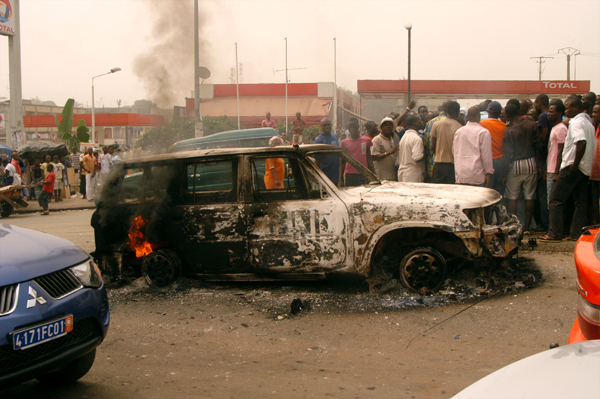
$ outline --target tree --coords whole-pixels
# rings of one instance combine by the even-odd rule
[[[178,141],[193,138],[195,135],[195,130],[194,121],[183,118],[179,119],[175,119],[169,124],[151,129],[149,132],[141,136],[139,140],[136,142],[136,146],[140,147],[145,150],[157,153],[163,152],[167,149],[174,143]]]
[[[237,130],[237,120],[230,119],[225,115],[217,117],[205,117],[202,119],[203,127],[203,132],[205,136],[220,132],[233,130]],[[245,127],[240,126],[241,130]]]
[[[74,99],[68,99],[63,108],[60,123],[54,114],[56,124],[59,132],[60,138],[65,141],[67,148],[79,147],[80,142],[87,142],[89,139],[89,130],[86,126],[84,120],[79,120],[76,133],[73,133],[73,110],[75,103]]]
[[[135,100],[133,104],[133,107],[136,108],[151,108],[156,105],[150,100],[140,99],[142,100]]]

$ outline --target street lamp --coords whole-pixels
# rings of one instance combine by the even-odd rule
[[[406,22],[405,27],[408,31],[408,98],[407,107],[411,100],[411,33],[412,25],[411,23],[407,23]]]
[[[98,77],[103,76],[114,73],[122,70],[120,69],[122,68],[116,67],[109,70],[111,71],[100,75],[99,75],[92,77],[92,131],[91,138],[92,146],[95,142],[95,113],[94,94],[94,79]]]

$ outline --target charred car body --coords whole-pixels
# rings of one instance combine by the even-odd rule
[[[505,258],[517,251],[522,229],[515,216],[509,215],[499,203],[501,196],[494,190],[469,186],[416,184],[382,181],[338,147],[323,145],[307,145],[298,147],[218,149],[174,153],[122,162],[105,186],[91,223],[95,230],[96,250],[93,254],[106,272],[118,275],[126,265],[139,268],[150,284],[169,285],[182,271],[207,278],[251,277],[270,278],[299,276],[306,278],[336,272],[353,272],[366,276],[372,288],[378,289],[397,276],[406,287],[415,290],[436,290],[445,282],[448,261],[456,260]],[[342,157],[364,175],[368,184],[359,187],[337,188],[316,165],[312,158],[324,155]],[[270,158],[281,158],[286,166],[281,189],[265,189],[265,161]]]

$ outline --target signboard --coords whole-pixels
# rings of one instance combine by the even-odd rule
[[[4,114],[0,113],[0,129],[5,129],[5,121]]]
[[[0,35],[11,36],[15,34],[14,14],[13,5],[11,4],[11,0],[0,0]]]
[[[411,83],[411,94],[418,94],[420,98],[425,98],[427,94],[433,97],[438,95],[463,96],[462,98],[477,98],[472,96],[484,96],[490,98],[516,97],[520,95],[529,95],[534,97],[542,93],[554,96],[573,94],[582,94],[590,90],[590,81],[545,80],[541,81],[480,81],[438,80],[416,80]],[[407,80],[357,80],[357,87],[359,95],[364,98],[397,98],[399,94],[407,93]]]

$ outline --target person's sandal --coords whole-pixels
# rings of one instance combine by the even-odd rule
[[[547,242],[561,242],[561,240],[559,239],[554,238],[547,234],[540,237],[539,238],[540,241]]]
[[[569,236],[566,237],[562,240],[565,241],[577,241],[577,239],[575,239]]]

